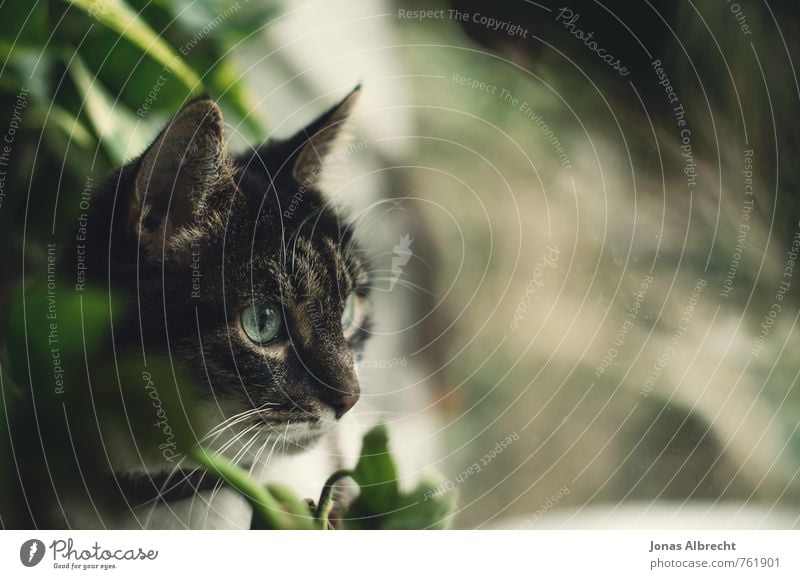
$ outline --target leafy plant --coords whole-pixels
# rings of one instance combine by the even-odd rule
[[[0,153],[0,268],[5,273],[0,280],[0,410],[4,419],[0,436],[0,500],[3,504],[1,525],[27,527],[54,520],[39,504],[61,503],[56,487],[102,501],[114,497],[105,491],[110,482],[99,433],[102,424],[111,425],[145,449],[158,447],[151,428],[134,429],[130,424],[151,424],[153,405],[142,395],[140,358],[122,351],[111,361],[97,349],[122,306],[101,287],[75,292],[71,281],[59,278],[55,262],[63,238],[73,231],[84,193],[113,168],[139,154],[186,99],[207,91],[219,101],[229,119],[239,123],[254,141],[264,137],[265,131],[255,112],[230,51],[255,36],[276,12],[275,3],[231,2],[219,0],[36,0],[32,2],[4,2],[0,22],[0,124],[5,132]],[[170,361],[150,359],[146,368],[160,381],[162,404],[170,409],[176,431],[194,432],[188,420],[182,429],[176,424],[190,414],[192,385]],[[54,293],[56,285],[58,307],[56,320]],[[28,500],[38,495],[49,500]]]
[[[326,481],[320,501],[316,517],[324,529],[328,522],[333,486],[340,480],[350,476],[359,486],[359,495],[347,509],[342,519],[347,529],[440,529],[445,527],[456,497],[453,493],[439,494],[435,492],[437,485],[433,480],[424,480],[412,492],[404,492],[399,488],[398,474],[389,450],[388,429],[380,423],[365,435],[360,457],[354,469],[337,471]]]
[[[25,253],[28,259],[35,258],[35,245],[41,246],[48,237],[65,233],[78,213],[79,196],[88,178],[98,178],[142,151],[166,121],[188,99],[206,92],[217,100],[243,137],[254,142],[264,138],[267,130],[255,110],[254,99],[242,82],[240,68],[232,53],[257,37],[279,10],[274,2],[232,2],[220,0],[36,0],[35,2],[4,2],[0,30],[0,127],[17,126],[9,148],[0,216],[0,230],[15,255]],[[0,257],[0,265],[14,274],[0,286],[0,303],[7,295],[22,265]],[[29,194],[46,191],[48,195],[33,207],[25,201]],[[21,246],[23,224],[26,228],[25,247]]]

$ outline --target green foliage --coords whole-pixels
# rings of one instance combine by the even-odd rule
[[[397,502],[399,494],[396,469],[388,448],[388,432],[385,425],[377,425],[365,435],[360,458],[353,472],[353,478],[361,488],[360,505],[366,512],[379,513]]]
[[[115,296],[98,287],[75,292],[73,282],[61,278],[56,258],[64,237],[73,231],[82,195],[114,167],[139,155],[183,101],[205,91],[219,100],[229,118],[250,128],[254,139],[263,137],[263,128],[255,117],[233,60],[220,58],[265,23],[265,7],[239,2],[236,15],[225,12],[230,3],[208,1],[175,3],[144,0],[39,0],[4,3],[0,23],[0,127],[4,128],[0,174],[0,242],[4,247],[0,262],[0,399],[4,423],[0,435],[2,526],[69,525],[54,507],[65,496],[114,505],[103,433],[111,433],[136,448],[143,458],[158,458],[165,446],[183,453],[196,443],[198,426],[192,422],[195,386],[172,361],[123,352],[109,356],[111,322],[124,314]],[[168,425],[153,427],[159,415],[170,416]],[[249,25],[233,34],[230,27],[236,23]],[[28,502],[28,495],[42,499]]]
[[[437,484],[431,480],[424,480],[411,492],[401,492],[395,465],[389,449],[388,431],[385,425],[379,424],[369,431],[364,438],[360,457],[354,469],[338,471],[331,476],[324,487],[319,503],[316,516],[320,528],[327,528],[333,487],[343,478],[351,477],[359,487],[359,495],[347,508],[340,518],[346,529],[440,529],[446,526],[455,501],[455,493],[441,494],[436,490]]]
[[[92,355],[107,333],[110,311],[121,314],[119,304],[105,292],[88,286],[83,292],[74,292],[55,277],[52,253],[48,253],[48,275],[46,280],[31,283],[25,292],[19,286],[11,299],[3,322],[6,340],[2,384],[3,412],[9,423],[0,436],[0,446],[12,460],[3,462],[6,469],[15,469],[11,477],[5,472],[6,486],[10,487],[2,496],[2,511],[10,526],[27,526],[36,522],[58,525],[45,500],[27,501],[29,512],[21,511],[20,499],[28,496],[45,497],[59,489],[60,500],[89,491],[90,483],[99,483],[107,478],[101,448],[96,439],[100,420],[109,414],[102,408],[108,398],[103,380],[97,381],[93,378],[111,375],[102,364],[95,364]],[[93,493],[98,504],[111,503],[112,497],[100,490]]]
[[[229,120],[254,141],[264,138],[266,130],[254,112],[253,100],[241,80],[241,72],[231,53],[256,37],[277,11],[275,2],[108,0],[38,0],[34,2],[5,2],[0,23],[0,112],[0,126],[9,127],[14,118],[19,128],[11,143],[0,222],[0,229],[11,244],[22,238],[22,224],[27,224],[27,244],[37,244],[48,233],[59,235],[68,229],[77,212],[78,197],[88,176],[98,179],[114,166],[136,157],[155,136],[162,125],[186,100],[205,92],[218,99]],[[41,200],[31,211],[25,198],[34,191]]]
[[[7,344],[11,369],[18,383],[30,383],[43,390],[47,388],[58,394],[66,394],[68,381],[84,379],[87,361],[84,354],[96,348],[108,322],[109,296],[100,290],[89,288],[83,293],[67,292],[55,281],[34,284],[25,292],[18,290],[9,307],[10,315],[6,325],[9,339]]]
[[[76,85],[85,97],[87,115],[95,133],[107,151],[113,163],[122,164],[133,155],[144,150],[158,130],[159,123],[143,122],[124,106],[118,106],[100,81],[92,77],[79,55],[74,54],[69,64],[69,72]]]
[[[389,450],[388,431],[384,425],[378,425],[365,435],[361,455],[351,475],[360,488],[360,495],[350,506],[343,519],[347,528],[354,529],[440,529],[446,526],[448,516],[454,505],[455,497],[454,493],[440,494],[435,491],[437,485],[432,480],[423,480],[416,489],[408,493],[400,491],[396,468]]]
[[[175,74],[190,91],[196,91],[200,84],[200,79],[195,73],[177,54],[168,43],[151,28],[148,23],[144,20],[122,0],[66,0],[70,3],[85,11],[89,16],[94,18],[132,43],[145,53],[163,65],[165,69]]]

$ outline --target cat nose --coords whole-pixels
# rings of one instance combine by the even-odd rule
[[[332,404],[337,419],[339,419],[350,410],[353,408],[360,398],[360,394],[354,393],[356,394],[350,394],[343,396],[333,403]]]

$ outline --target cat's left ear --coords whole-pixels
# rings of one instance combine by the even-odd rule
[[[299,132],[291,141],[298,143],[298,151],[293,160],[292,173],[295,180],[305,186],[312,186],[319,180],[328,159],[346,137],[345,125],[357,101],[361,91],[360,83],[341,101]]]
[[[140,241],[151,253],[160,254],[176,232],[183,228],[191,226],[202,212],[204,203],[210,194],[232,184],[231,166],[227,159],[224,141],[224,125],[221,111],[215,102],[207,98],[201,98],[187,104],[171,120],[156,140],[143,155],[139,163],[130,205],[130,223],[133,233],[138,235]]]

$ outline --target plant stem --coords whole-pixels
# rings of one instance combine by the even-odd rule
[[[323,530],[329,529],[329,516],[333,506],[333,502],[332,498],[333,494],[334,486],[341,480],[348,477],[352,477],[352,471],[347,469],[343,469],[334,472],[326,481],[323,487],[318,504],[315,518],[318,522]]]
[[[272,529],[291,529],[295,527],[281,508],[279,503],[272,494],[255,481],[249,477],[248,473],[226,459],[207,450],[201,446],[196,446],[188,453],[192,458],[206,468],[222,478],[229,484],[241,493],[252,505],[254,512],[254,519],[260,523],[259,528]]]
[[[280,484],[273,483],[266,485],[266,490],[287,507],[294,524],[295,528],[303,530],[318,530],[317,522],[312,514],[307,502],[298,498],[290,489]]]

